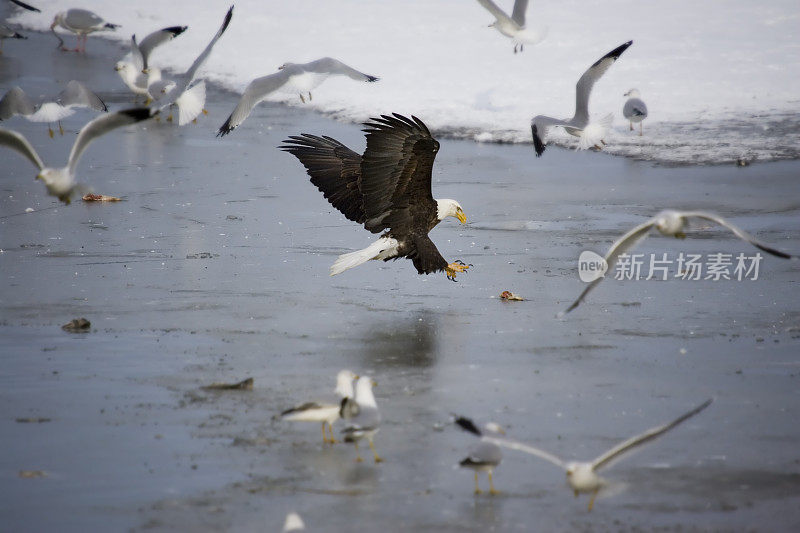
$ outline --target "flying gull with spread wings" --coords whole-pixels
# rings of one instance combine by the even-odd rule
[[[608,482],[597,474],[600,469],[609,467],[627,454],[640,447],[653,441],[681,423],[701,412],[713,402],[709,399],[693,409],[670,422],[647,430],[620,443],[591,461],[565,461],[548,452],[517,441],[491,436],[485,436],[484,440],[506,448],[528,453],[545,460],[566,471],[567,480],[576,497],[581,493],[592,493],[587,510],[592,511],[595,498],[599,492]]]
[[[205,112],[204,107],[206,95],[204,79],[192,85],[200,69],[207,60],[213,48],[229,26],[232,17],[234,6],[231,6],[225,16],[222,24],[213,38],[192,64],[187,71],[170,79],[162,79],[150,84],[148,88],[149,96],[155,101],[153,105],[158,111],[173,105],[177,105],[179,114],[178,124],[183,125],[194,120],[201,112]]]
[[[131,61],[120,61],[116,63],[115,69],[125,84],[135,95],[135,100],[139,96],[144,96],[149,99],[148,86],[161,79],[161,70],[150,65],[149,60],[151,54],[155,48],[170,41],[184,32],[189,27],[185,26],[173,26],[158,30],[147,35],[141,43],[137,43],[135,34],[131,39]],[[144,105],[149,105],[149,101]]]
[[[525,44],[533,45],[542,41],[547,36],[547,28],[529,28],[526,24],[526,14],[529,2],[528,0],[515,0],[511,18],[491,0],[477,0],[481,5],[493,15],[497,19],[488,27],[493,27],[502,34],[512,39],[514,46],[514,53],[516,54],[518,50],[522,53]]]
[[[558,119],[543,115],[535,116],[531,122],[531,129],[534,146],[537,157],[541,156],[546,147],[545,140],[549,129],[553,127],[563,127],[569,134],[580,138],[580,147],[585,149],[596,146],[603,142],[603,138],[613,119],[612,115],[605,116],[597,123],[590,123],[589,116],[589,98],[594,85],[632,43],[632,41],[628,41],[606,54],[594,63],[579,79],[576,86],[576,106],[574,115],[569,119]]]
[[[248,85],[234,110],[219,130],[217,136],[224,136],[243,123],[250,114],[253,108],[275,91],[291,92],[299,94],[302,101],[305,102],[304,93],[307,93],[310,101],[312,96],[310,91],[318,86],[329,77],[335,75],[346,76],[356,81],[371,82],[379,81],[377,77],[358,71],[334,58],[326,57],[304,64],[286,63],[279,67],[278,72],[254,80]]]
[[[678,238],[686,238],[685,230],[692,218],[708,221],[726,228],[739,238],[763,251],[780,258],[794,260],[798,260],[798,256],[792,255],[781,251],[762,243],[746,232],[716,214],[703,211],[687,211],[665,210],[630,230],[614,243],[604,257],[606,264],[606,272],[613,271],[619,257],[632,249],[649,234],[651,229],[655,227],[661,234]],[[560,312],[557,316],[561,317],[573,310],[582,302],[588,293],[602,281],[602,276],[592,280],[577,299],[564,311]]]
[[[69,204],[73,194],[79,190],[87,188],[76,181],[76,171],[79,160],[83,152],[93,140],[114,129],[142,121],[151,117],[151,110],[146,108],[133,108],[103,115],[86,124],[80,131],[73,145],[66,166],[61,168],[46,167],[36,151],[23,135],[12,130],[0,128],[0,145],[6,146],[18,152],[31,162],[39,171],[35,178],[42,180],[49,194],[56,197],[65,204]]]

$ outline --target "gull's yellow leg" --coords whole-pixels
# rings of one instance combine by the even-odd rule
[[[335,439],[333,431],[333,427],[331,423],[328,423],[328,426],[330,434],[330,443],[333,444],[337,443],[338,441]]]
[[[313,100],[312,95],[312,93],[310,92],[308,93],[309,101],[312,101]]]
[[[371,439],[370,438],[369,443],[370,447],[374,455],[374,459],[375,463],[378,463],[383,462],[383,459],[378,455],[376,451],[373,443]]]
[[[59,131],[62,136],[63,136],[64,132],[63,127],[60,121],[58,121]]]
[[[54,138],[54,132],[50,126],[48,124],[48,130],[49,136],[51,139]]]
[[[588,505],[588,511],[590,512],[592,510],[595,498],[597,496],[599,489],[597,489],[593,492]]]
[[[492,471],[490,469],[488,472],[488,477],[490,488],[490,494],[494,495],[499,494],[499,492],[495,490],[493,483]]]
[[[323,442],[327,443],[328,442],[327,435],[325,429],[325,422],[322,422],[321,426],[322,428]]]
[[[302,103],[305,103],[305,99],[303,95],[302,94],[301,92],[299,95],[301,99]]]
[[[202,109],[202,112],[204,115],[208,115],[208,111],[206,109]]]
[[[475,485],[474,494],[478,495],[482,493],[482,492],[479,487],[478,478],[478,473],[479,472],[475,471],[474,476],[475,481]]]
[[[360,455],[360,454],[358,446],[358,440],[354,441],[354,445],[356,450],[357,455],[356,462],[362,462],[363,460]]]

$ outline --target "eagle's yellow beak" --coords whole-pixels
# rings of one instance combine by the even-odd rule
[[[458,208],[456,212],[456,216],[459,221],[463,224],[465,224],[467,220],[466,216],[462,209]]]

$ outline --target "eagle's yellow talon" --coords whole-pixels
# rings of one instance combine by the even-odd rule
[[[458,260],[457,261],[449,264],[448,265],[445,270],[447,275],[447,278],[455,281],[455,277],[457,273],[465,272],[473,265],[464,264],[462,261]]]

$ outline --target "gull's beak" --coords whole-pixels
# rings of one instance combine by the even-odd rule
[[[498,431],[501,435],[506,435],[506,434],[505,430],[501,427],[500,428],[499,426]]]
[[[36,175],[35,180],[43,180],[41,173],[40,173]]]
[[[374,379],[371,380],[372,387],[377,387],[378,384],[376,380]]]
[[[115,65],[114,70],[116,71],[120,71],[121,69],[120,67]]]
[[[145,69],[142,69],[142,73],[147,74],[149,74],[150,70],[149,68]]]
[[[457,209],[456,216],[460,222],[460,223],[465,224],[467,220],[465,213],[461,209]]]

